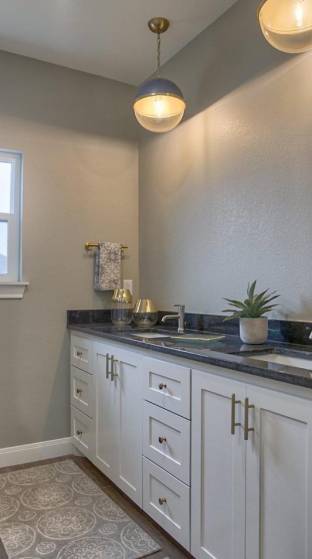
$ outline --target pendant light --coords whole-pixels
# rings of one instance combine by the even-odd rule
[[[259,22],[263,33],[266,39],[272,46],[281,51],[289,53],[302,53],[312,49],[312,0],[264,0],[260,5],[258,11]]]
[[[182,120],[185,110],[186,104],[182,92],[174,82],[160,77],[160,60],[161,34],[168,30],[170,23],[166,18],[161,17],[151,18],[147,25],[153,33],[157,34],[157,77],[146,81],[138,89],[133,105],[133,107],[136,118],[142,127],[152,132],[159,133],[167,132],[175,128]]]

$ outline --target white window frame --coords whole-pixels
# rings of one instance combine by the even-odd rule
[[[22,187],[23,169],[23,157],[21,153],[17,152],[0,149],[0,162],[10,163],[12,167],[11,178],[11,209],[10,213],[0,213],[0,221],[5,221],[8,225],[8,255],[7,274],[0,274],[0,299],[5,298],[22,298],[24,294],[24,290],[28,283],[22,281],[22,207],[23,191]]]

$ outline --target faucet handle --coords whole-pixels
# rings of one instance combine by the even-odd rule
[[[178,316],[177,314],[178,322],[178,334],[184,334],[184,330],[185,314],[185,305],[181,305],[177,304],[173,306],[178,308]]]

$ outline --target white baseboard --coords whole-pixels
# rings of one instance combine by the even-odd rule
[[[0,449],[0,468],[5,467],[23,464],[40,460],[50,459],[72,454],[78,454],[78,453],[75,447],[72,443],[72,438],[70,437],[65,438],[35,443]]]

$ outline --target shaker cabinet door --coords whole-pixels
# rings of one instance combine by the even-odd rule
[[[115,483],[118,469],[119,453],[119,392],[117,383],[111,377],[111,350],[110,346],[100,343],[94,343],[94,363],[96,378],[96,421],[95,462],[102,472],[110,478]]]
[[[233,423],[242,423],[242,408],[245,392],[244,384],[204,372],[192,370],[192,455],[191,476],[192,485],[191,496],[191,553],[198,559],[240,559],[244,558],[245,522],[245,447],[242,427],[233,425]]]
[[[140,356],[130,351],[108,344],[99,343],[95,343],[96,400],[96,447],[95,464],[123,491],[138,505],[142,507],[142,411],[143,407],[142,394],[142,383],[140,361]]]
[[[265,389],[249,386],[248,390],[249,404],[253,406],[249,411],[249,428],[253,429],[249,434],[246,448],[246,559],[311,559],[312,553],[312,402],[300,398]]]
[[[142,371],[140,365],[140,356],[130,351],[119,349],[114,351],[115,365],[115,376],[114,381],[118,389],[118,399],[119,457],[117,474],[118,478],[116,482],[122,491],[128,495],[137,505],[142,506],[142,417],[143,411],[142,388]]]

